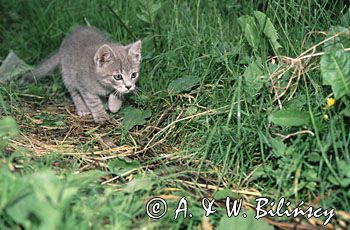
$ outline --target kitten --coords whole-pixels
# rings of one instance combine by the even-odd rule
[[[101,97],[108,96],[108,107],[111,112],[116,113],[120,108],[122,104],[122,96],[134,90],[137,79],[138,81],[141,58],[141,42],[140,40],[125,46],[118,44],[110,43],[102,33],[95,28],[89,27],[78,27],[66,37],[58,51],[47,58],[30,74],[25,76],[25,80],[29,80],[34,79],[32,75],[39,77],[47,75],[58,66],[60,67],[64,83],[70,94],[76,108],[77,114],[81,116],[92,114],[94,121],[102,124],[110,119],[104,108]]]

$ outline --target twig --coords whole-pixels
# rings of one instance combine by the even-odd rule
[[[299,58],[299,60],[303,60],[303,59],[315,57],[324,55],[326,53],[324,52],[320,52],[316,53],[308,55],[303,56]],[[350,51],[350,48],[345,48],[344,51]]]
[[[275,56],[267,60],[269,61],[273,61],[277,58],[287,64],[287,66],[280,65],[273,73],[269,73],[270,82],[275,96],[273,102],[278,102],[279,109],[282,109],[282,104],[281,99],[285,96],[287,96],[287,101],[291,100],[296,92],[298,88],[299,81],[301,76],[313,69],[309,67],[315,63],[310,64],[310,60],[314,57],[322,56],[326,52],[320,52],[316,53],[316,48],[329,41],[341,35],[347,34],[350,32],[339,32],[329,37],[314,45],[294,58],[289,57],[285,56]],[[294,68],[292,75],[283,88],[281,85],[283,76],[292,68]],[[345,48],[344,51],[350,51],[350,48]],[[303,44],[305,43],[305,37]],[[303,62],[301,61],[306,60]]]
[[[170,114],[171,110],[172,112],[176,106],[176,102],[173,103],[173,104],[162,113],[159,119],[155,125],[154,125],[153,129],[149,131],[146,135],[146,138],[150,136],[155,130],[155,129],[161,125]]]
[[[299,55],[298,58],[299,58],[306,55],[308,53],[316,48],[321,45],[343,34],[349,33],[347,32],[339,32],[337,33],[336,33],[328,38],[327,38],[311,47]]]
[[[281,134],[277,133],[272,133],[275,135],[281,137],[283,141],[290,138],[291,137],[301,134],[310,134],[312,136],[316,135],[311,131],[309,130],[302,130],[300,131],[286,135]]]
[[[91,152],[85,152],[81,153],[77,152],[67,153],[61,153],[64,155],[98,155],[111,154],[115,154],[113,153],[123,151],[127,152],[133,149],[133,147],[127,146],[120,146],[118,147],[112,148],[99,151]]]
[[[61,142],[61,145],[64,143],[70,134],[74,127],[74,125],[71,125],[70,128]]]
[[[111,182],[120,178],[120,176],[116,176],[114,177],[113,177],[107,180],[102,182],[101,185],[103,185]]]
[[[326,36],[327,34],[326,32],[322,31],[310,31],[312,32],[308,32],[304,38],[301,46],[303,49],[305,46],[306,41],[310,38],[312,34],[320,34]]]
[[[225,188],[220,187],[212,185],[203,184],[199,183],[194,183],[189,181],[179,180],[179,182],[190,185],[208,189],[213,190],[224,190]],[[232,192],[242,194],[256,196],[258,197],[262,195],[261,194],[260,192],[249,191],[243,190],[230,189]]]
[[[191,119],[199,116],[215,114],[216,113],[220,110],[229,106],[225,106],[214,110],[211,110],[196,114],[176,120],[172,122],[166,126],[154,135],[144,148],[145,149],[147,149],[150,144],[152,143],[155,138],[161,134],[166,130],[177,123],[182,121]]]
[[[271,82],[272,88],[275,94],[275,99],[276,97],[279,105],[279,108],[282,109],[282,105],[278,97],[278,91],[276,87],[275,86],[274,82],[272,78],[272,74],[269,74],[269,77]]]

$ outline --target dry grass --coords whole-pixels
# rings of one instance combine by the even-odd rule
[[[275,56],[269,59],[267,63],[275,64],[278,59],[278,66],[273,72],[269,74],[271,85],[271,94],[273,91],[274,97],[273,102],[277,102],[280,109],[283,107],[283,103],[291,100],[295,94],[298,88],[301,78],[304,77],[307,72],[314,70],[318,68],[318,62],[317,58],[325,54],[322,52],[317,51],[327,42],[332,42],[336,43],[336,38],[345,35],[349,35],[349,32],[339,32],[334,34],[330,36],[325,32],[311,32],[306,35],[302,44],[304,46],[308,39],[314,34],[325,36],[329,36],[306,50],[294,58],[286,56]],[[350,47],[343,50],[350,51]]]

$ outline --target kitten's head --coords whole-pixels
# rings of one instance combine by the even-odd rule
[[[121,94],[125,94],[130,92],[135,89],[135,84],[138,79],[139,75],[139,71],[141,59],[141,42],[140,40],[126,46],[118,45],[105,44],[100,47],[97,51],[94,57],[94,61],[96,70],[98,77],[98,81],[106,87],[110,89],[118,91]]]

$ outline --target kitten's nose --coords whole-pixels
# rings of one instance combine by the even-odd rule
[[[128,90],[133,86],[130,85],[125,85],[125,86]]]

